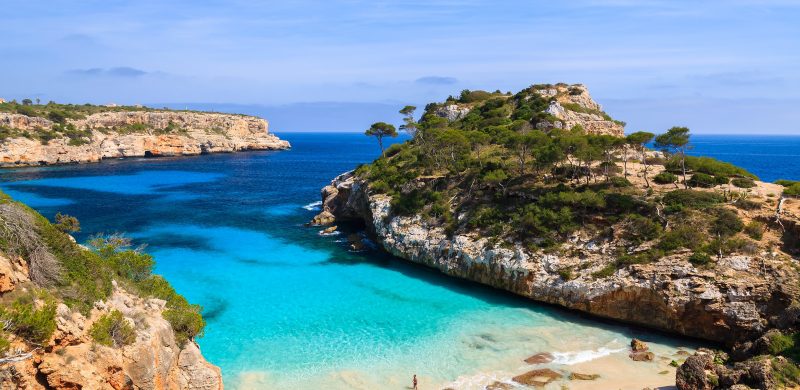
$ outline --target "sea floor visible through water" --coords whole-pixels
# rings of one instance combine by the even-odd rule
[[[293,145],[292,151],[225,154],[180,158],[111,160],[98,164],[0,170],[1,189],[51,218],[57,211],[79,217],[83,228],[77,239],[83,241],[96,233],[126,232],[156,257],[156,272],[165,276],[188,300],[202,305],[208,324],[204,336],[198,340],[205,358],[222,368],[227,389],[403,389],[409,387],[413,373],[419,376],[421,389],[441,388],[480,389],[495,381],[511,383],[511,377],[541,366],[530,366],[522,360],[541,351],[555,354],[556,361],[543,365],[565,373],[600,374],[595,382],[561,380],[550,387],[634,389],[673,385],[675,369],[669,362],[682,359],[677,350],[691,351],[697,342],[614,323],[602,322],[461,280],[454,279],[374,250],[355,253],[348,250],[345,234],[319,235],[319,229],[303,226],[319,209],[319,190],[335,176],[377,156],[375,141],[356,134],[283,134]],[[646,340],[657,355],[655,363],[632,362],[626,352],[632,336]]]

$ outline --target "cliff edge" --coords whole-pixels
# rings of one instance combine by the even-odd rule
[[[39,106],[22,106],[4,102],[0,108],[0,166],[9,167],[18,166],[97,162],[105,158],[171,156],[192,155],[249,150],[279,150],[291,148],[289,143],[268,132],[268,121],[256,117],[228,114],[181,111],[157,110],[133,107],[104,108],[96,106],[80,106],[51,104]]]
[[[75,221],[61,215],[59,224],[52,224],[37,213],[0,193],[0,354],[0,389],[115,389],[188,389],[223,390],[221,370],[205,360],[193,338],[201,333],[204,325],[199,307],[189,304],[171,288],[165,280],[152,274],[153,260],[147,255],[129,247],[129,242],[119,236],[94,239],[90,248],[79,246],[63,231],[75,228]]]
[[[582,86],[559,84],[552,86],[536,85],[514,94],[467,91],[442,103],[428,104],[419,122],[406,121],[406,127],[416,130],[411,140],[388,148],[383,157],[336,178],[322,190],[323,211],[310,222],[320,226],[348,220],[363,224],[383,249],[403,259],[528,298],[606,318],[712,341],[728,348],[731,361],[697,356],[681,367],[679,389],[716,389],[740,383],[800,383],[800,370],[795,363],[800,356],[800,211],[800,201],[783,185],[762,182],[746,170],[711,158],[688,156],[685,152],[692,136],[686,127],[674,127],[657,136],[643,131],[624,136],[621,122],[606,117]],[[757,367],[776,370],[764,381],[751,381],[734,362],[765,354],[781,358],[752,358],[750,362],[768,362]],[[695,388],[690,377],[709,361],[720,366],[725,383],[709,379]],[[648,149],[654,141],[660,151]]]

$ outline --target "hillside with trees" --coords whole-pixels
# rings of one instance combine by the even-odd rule
[[[797,383],[800,373],[793,359],[800,322],[795,307],[800,298],[800,200],[796,199],[796,182],[765,183],[743,168],[711,158],[690,155],[692,136],[688,127],[676,126],[662,131],[622,133],[623,122],[612,119],[589,96],[583,85],[534,85],[515,94],[466,90],[458,97],[427,105],[416,122],[413,106],[400,111],[410,140],[390,146],[380,158],[338,177],[322,190],[323,210],[311,223],[326,224],[349,221],[363,224],[384,249],[404,259],[523,296],[600,316],[725,344],[732,355],[722,354],[701,371],[717,370],[713,379],[691,377],[707,357],[694,357],[679,370],[679,389],[715,388],[741,383],[760,388]],[[755,378],[747,372],[771,370],[768,376]]]

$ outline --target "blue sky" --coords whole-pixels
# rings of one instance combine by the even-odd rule
[[[401,105],[438,101],[465,88],[516,91],[536,82],[583,82],[611,115],[628,122],[628,130],[662,130],[673,125],[687,125],[698,133],[800,133],[795,117],[800,100],[800,1],[763,0],[696,1],[624,0],[523,1],[432,0],[422,1],[155,1],[4,0],[0,20],[0,98],[32,97],[67,102],[168,104],[172,106],[211,107],[218,110],[239,109],[274,117],[272,128],[278,131],[329,130],[360,130],[373,120],[390,118]]]

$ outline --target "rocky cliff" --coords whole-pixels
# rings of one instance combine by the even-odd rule
[[[534,85],[517,95],[524,94],[521,99],[530,100],[532,96],[541,99],[548,104],[544,111],[550,116],[537,122],[536,127],[543,130],[555,128],[560,129],[571,129],[576,126],[583,128],[589,134],[604,134],[616,136],[623,136],[625,123],[613,119],[603,111],[602,106],[593,99],[585,85],[560,83],[558,84],[542,84]],[[459,100],[449,100],[436,106],[433,113],[452,122],[465,118],[476,106],[476,102],[466,102]],[[494,93],[494,99],[511,99],[512,96]]]
[[[260,150],[289,149],[289,143],[268,132],[268,123],[264,119],[248,116],[212,113],[142,110],[140,111],[127,111],[98,112],[73,119],[68,118],[55,122],[42,117],[0,112],[0,128],[6,129],[9,134],[0,140],[0,166],[16,166],[95,162],[105,158],[196,155],[206,153],[233,152],[245,150]]]
[[[220,369],[207,362],[191,337],[197,331],[195,311],[161,279],[148,273],[152,263],[146,255],[136,252],[105,248],[103,256],[78,245],[33,211],[0,195],[0,389],[60,390],[185,389],[223,390]]]
[[[686,261],[687,253],[679,252],[646,264],[634,264],[616,271],[608,277],[597,277],[597,272],[619,257],[612,248],[620,242],[595,240],[580,233],[573,234],[558,251],[533,250],[518,244],[511,246],[492,241],[476,232],[450,235],[441,224],[433,223],[421,216],[400,216],[392,214],[391,197],[371,192],[369,184],[349,172],[338,177],[322,190],[324,211],[312,222],[323,224],[346,220],[363,221],[385,250],[399,257],[437,269],[446,274],[474,281],[530,298],[603,317],[730,345],[757,337],[768,329],[797,321],[787,310],[800,295],[798,275],[791,257],[775,248],[748,255],[721,256],[714,268],[700,267]],[[751,218],[766,220],[774,218],[774,211],[766,207],[748,212]],[[764,183],[760,190],[765,193],[779,191]],[[791,215],[781,215],[787,221],[796,218]]]

